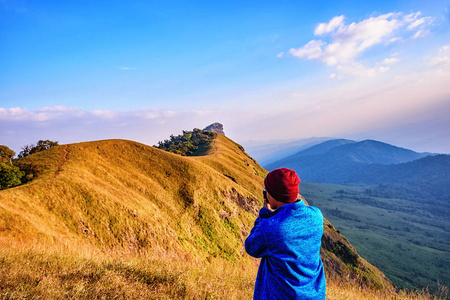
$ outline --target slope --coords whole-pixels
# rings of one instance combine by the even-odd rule
[[[128,272],[122,265],[124,257],[131,256],[142,262],[150,260],[173,267],[168,261],[184,262],[182,269],[189,268],[200,272],[198,268],[208,262],[228,267],[238,263],[247,275],[246,280],[254,280],[256,260],[251,259],[244,253],[243,242],[251,227],[262,200],[261,190],[266,171],[245,153],[242,147],[222,135],[216,135],[209,154],[198,157],[184,157],[131,141],[119,140],[110,140],[59,146],[25,157],[24,163],[42,165],[43,171],[37,178],[27,184],[0,192],[0,248],[6,250],[1,255],[12,264],[3,264],[3,268],[21,269],[20,265],[12,268],[14,262],[26,261],[51,268],[52,264],[46,264],[47,254],[58,248],[66,255],[78,256],[88,252],[100,257],[111,256],[118,260],[119,266],[112,265],[112,270]],[[371,288],[392,290],[393,286],[382,273],[359,256],[351,245],[326,220],[323,244],[321,251],[328,277],[346,281],[351,277],[361,285]],[[10,289],[21,289],[22,280],[36,274],[20,275],[9,280],[9,269],[3,269],[3,281],[12,281]],[[31,252],[26,260],[16,253],[26,250]],[[58,262],[65,261],[59,252],[56,257]],[[245,294],[252,290],[251,285],[245,288]],[[216,279],[224,274],[214,273]]]

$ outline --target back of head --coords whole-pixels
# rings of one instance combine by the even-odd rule
[[[299,186],[300,180],[295,171],[285,168],[281,168],[272,171],[267,175],[264,181],[265,187],[267,191],[275,200],[280,201],[285,203],[289,203],[297,201],[297,197],[299,192]]]

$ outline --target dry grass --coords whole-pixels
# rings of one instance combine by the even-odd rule
[[[162,256],[154,257],[149,253],[137,256],[121,253],[101,253],[87,249],[78,249],[82,254],[68,252],[64,249],[56,248],[52,250],[47,245],[47,249],[0,249],[0,299],[170,299],[251,299],[256,275],[256,261],[244,258],[237,263],[218,258],[208,262],[192,258]],[[375,300],[430,300],[447,299],[447,290],[442,288],[439,294],[434,295],[425,290],[421,292],[409,292],[401,291],[394,293],[388,291],[363,288],[353,280],[344,281],[339,278],[327,279],[327,300],[349,299],[356,300],[368,299]]]
[[[189,260],[181,259],[154,258],[145,255],[133,256],[115,254],[85,255],[70,254],[50,251],[44,252],[25,250],[18,251],[2,250],[0,254],[0,299],[22,299],[26,298],[39,299],[250,299],[253,291],[254,271],[251,263],[233,263],[220,259],[208,262],[193,259]]]
[[[348,281],[344,281],[337,279],[327,279],[327,300],[340,300],[344,299],[361,300],[368,300],[366,299],[375,300],[443,300],[448,299],[448,289],[445,287],[441,287],[438,292],[434,294],[425,289],[421,291],[414,291],[400,290],[396,292],[392,292],[387,290],[380,290],[363,288],[356,282],[350,280]]]

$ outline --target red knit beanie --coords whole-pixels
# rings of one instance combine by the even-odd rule
[[[280,168],[272,171],[267,175],[264,181],[265,187],[268,193],[276,200],[287,203],[296,202],[299,191],[299,186],[300,180],[295,171],[285,168]]]

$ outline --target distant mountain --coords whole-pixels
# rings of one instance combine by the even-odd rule
[[[378,184],[378,188],[375,189],[375,193],[380,196],[389,196],[394,193],[404,198],[419,198],[426,202],[429,199],[436,199],[450,201],[450,155],[439,154],[439,155],[429,156],[406,163],[390,165],[371,165],[370,168],[361,168],[353,174],[352,178],[346,178],[346,182]]]
[[[312,138],[297,140],[289,142],[283,141],[255,142],[251,142],[243,143],[247,153],[257,160],[261,165],[267,165],[276,161],[294,154],[300,151],[304,150],[328,140],[333,139],[328,137],[312,137]]]
[[[319,144],[313,146],[302,151],[299,151],[295,156],[317,155],[326,153],[327,152],[336,147],[345,145],[350,144],[356,143],[355,141],[343,139],[332,139],[334,140],[329,140]]]
[[[401,148],[388,144],[372,140],[366,140],[358,142],[342,139],[337,139],[324,142],[272,163],[263,166],[269,171],[280,167],[289,167],[298,170],[307,181],[324,182],[335,182],[335,179],[328,179],[332,173],[346,173],[351,169],[359,168],[363,165],[372,164],[393,164],[407,162],[424,157],[427,154],[418,153],[407,149]]]
[[[369,164],[373,163],[386,165],[389,164],[396,164],[415,160],[426,156],[427,154],[418,153],[413,151],[377,141],[371,140],[366,140],[356,143],[350,143],[337,147],[331,148],[327,155],[332,155],[337,159],[341,159],[345,158],[354,162],[365,163]]]
[[[450,155],[431,156],[427,153],[421,153],[373,140],[366,140],[359,142],[355,142],[347,140],[331,140],[312,147],[268,165],[264,167],[269,171],[281,167],[287,167],[295,170],[303,181],[321,183],[389,185],[389,189],[403,189],[407,198],[413,195],[446,200],[450,198],[450,172]]]

